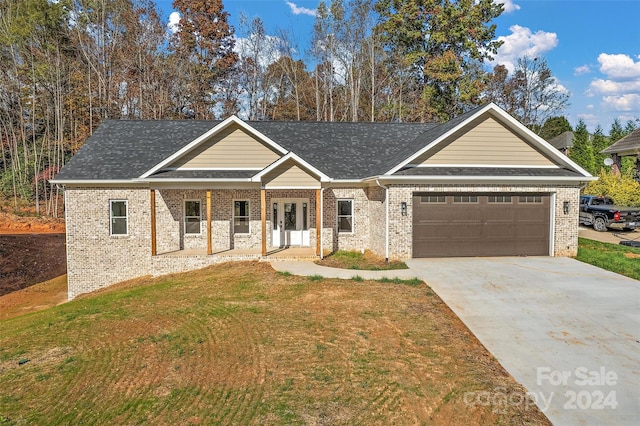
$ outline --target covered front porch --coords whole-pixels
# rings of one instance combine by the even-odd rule
[[[150,189],[150,240],[152,257],[173,257],[214,256],[221,259],[236,260],[286,258],[301,258],[306,259],[321,257],[323,251],[321,233],[323,216],[322,211],[322,189],[269,189],[265,188],[213,189],[177,189],[161,187]]]

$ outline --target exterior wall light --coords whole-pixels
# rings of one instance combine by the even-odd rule
[[[401,215],[403,216],[407,216],[407,203],[405,202],[401,202]]]
[[[564,201],[563,206],[563,212],[565,215],[569,214],[570,206],[570,202],[568,201]]]

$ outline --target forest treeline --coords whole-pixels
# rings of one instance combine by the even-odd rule
[[[552,131],[544,126],[550,117],[561,115],[569,102],[568,94],[559,88],[544,58],[521,58],[511,72],[501,65],[489,70],[487,64],[502,43],[496,40],[494,19],[502,13],[504,7],[489,0],[335,0],[319,4],[308,47],[300,46],[287,27],[268,35],[261,18],[240,16],[234,29],[221,0],[174,0],[173,7],[182,17],[175,28],[169,28],[153,0],[0,0],[0,143],[3,151],[0,166],[0,195],[15,205],[22,201],[35,204],[37,213],[57,216],[61,211],[59,189],[48,183],[104,119],[220,119],[235,114],[251,120],[380,121],[441,122],[491,100],[537,132]]]

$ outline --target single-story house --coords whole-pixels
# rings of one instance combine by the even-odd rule
[[[631,157],[635,158],[636,179],[640,181],[640,128],[630,133],[605,149],[600,152],[603,154],[607,154],[611,155],[614,173],[620,173],[622,165],[622,157]]]
[[[443,124],[244,121],[234,116],[222,121],[173,120],[161,121],[104,121],[52,182],[64,187],[66,215],[69,298],[134,277],[179,272],[233,259],[269,259],[288,252],[295,257],[316,258],[336,250],[369,250],[388,259],[457,256],[574,256],[577,251],[579,188],[594,177],[498,107],[489,103]]]

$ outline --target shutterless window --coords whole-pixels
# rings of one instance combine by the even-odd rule
[[[184,214],[185,226],[185,234],[201,234],[201,204],[199,200],[186,200],[184,205],[185,216]]]
[[[338,232],[347,233],[353,232],[353,200],[337,200],[337,212]]]
[[[495,196],[488,196],[488,203],[511,203],[511,196],[499,195]]]
[[[234,202],[234,214],[233,218],[234,224],[234,233],[239,234],[249,234],[249,200],[238,200]]]
[[[128,235],[128,204],[126,200],[110,200],[110,235]]]
[[[478,197],[476,196],[472,196],[466,195],[464,196],[454,196],[454,203],[478,203]]]
[[[439,196],[421,196],[421,203],[438,204],[444,204],[446,201],[446,197],[443,195]]]
[[[542,197],[540,196],[519,196],[519,203],[523,204],[528,203],[542,203]]]

